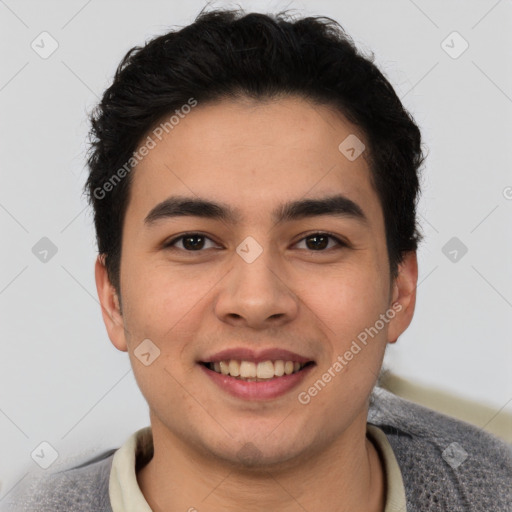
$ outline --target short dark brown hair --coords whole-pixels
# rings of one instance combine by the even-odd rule
[[[390,274],[394,279],[405,252],[415,250],[422,237],[418,229],[416,210],[419,191],[419,172],[423,159],[420,130],[397,96],[392,86],[373,63],[374,57],[363,57],[339,23],[327,17],[308,17],[294,20],[286,13],[267,15],[230,9],[201,12],[192,24],[152,39],[143,46],[130,49],[118,66],[113,82],[91,114],[90,147],[88,161],[90,172],[85,189],[93,208],[99,254],[103,255],[110,280],[119,293],[122,228],[129,197],[132,175],[126,165],[148,131],[166,115],[170,116],[193,98],[201,104],[242,96],[258,100],[297,95],[318,104],[331,106],[363,131],[369,144],[364,155],[370,162],[372,183],[378,195],[384,214]],[[123,167],[123,179],[117,179]]]

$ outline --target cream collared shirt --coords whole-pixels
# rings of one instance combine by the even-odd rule
[[[152,512],[139,487],[136,476],[136,460],[149,457],[153,447],[151,427],[148,426],[139,430],[130,436],[126,442],[114,453],[109,483],[109,494],[113,512]],[[384,512],[406,512],[405,490],[400,469],[390,444],[384,432],[375,425],[367,424],[367,435],[374,443],[383,461],[384,465],[386,484],[386,501]]]

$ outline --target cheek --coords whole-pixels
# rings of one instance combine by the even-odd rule
[[[176,366],[171,365],[173,357],[164,351],[150,366],[144,366],[131,351],[130,357],[134,375],[139,389],[149,406],[151,411],[157,415],[165,424],[177,426],[181,424],[190,411],[194,409],[194,402],[192,396],[187,390],[188,386],[181,384],[184,380],[183,375]],[[181,435],[186,436],[186,428]]]
[[[154,343],[160,352],[158,363],[169,370],[174,375],[184,375],[191,370],[194,364],[191,357],[200,328],[207,320],[211,314],[211,296],[219,279],[218,272],[205,272],[204,268],[175,270],[170,271],[169,266],[157,265],[138,271],[123,290],[123,299],[126,303],[124,318],[129,350],[132,354],[143,340],[148,339]],[[134,364],[139,363],[132,358]]]
[[[198,278],[197,273],[190,272],[185,269],[177,271],[163,265],[153,265],[135,269],[129,279],[126,280],[127,286],[123,288],[123,298],[127,306],[126,310],[133,327],[161,337],[178,322],[186,322],[185,318],[189,313],[193,315],[195,308],[200,307],[200,303],[206,292],[214,284],[214,280],[204,275]]]
[[[374,324],[386,307],[388,294],[387,285],[377,266],[369,264],[353,264],[331,272],[323,278],[317,277],[312,285],[304,286],[302,290],[304,301],[324,322],[332,330],[331,334],[342,339],[357,335],[361,330]]]
[[[184,272],[177,274],[156,266],[148,269],[141,268],[134,272],[129,282],[123,289],[123,300],[125,304],[124,318],[131,363],[137,381],[142,393],[150,404],[157,409],[161,407],[176,406],[187,403],[187,396],[179,384],[191,369],[190,357],[185,357],[185,350],[192,345],[203,303],[201,299],[209,288]],[[141,348],[143,340],[150,340],[149,351],[154,359],[149,365],[145,366]]]
[[[386,345],[388,324],[381,324],[380,315],[387,310],[387,295],[386,282],[372,266],[355,267],[355,266],[324,281],[312,294],[316,297],[315,313],[321,317],[322,323],[328,327],[325,331],[329,345],[328,353],[319,368],[318,378],[327,380],[326,390],[318,393],[317,408],[329,408],[333,401],[347,410],[355,411],[362,403],[355,403],[353,398],[366,396],[372,388],[380,370]]]

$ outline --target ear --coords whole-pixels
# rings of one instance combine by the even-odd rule
[[[111,341],[116,348],[121,351],[127,351],[127,346],[125,334],[124,323],[116,290],[110,281],[108,275],[104,262],[104,255],[99,255],[96,260],[95,267],[95,276],[97,291],[101,306],[103,319],[107,330],[108,335]]]
[[[395,317],[389,322],[388,333],[388,343],[395,343],[400,335],[405,331],[412,321],[415,307],[418,272],[417,256],[416,251],[410,251],[405,254],[403,261],[399,266],[398,275],[393,283],[393,289],[390,307],[396,312]]]

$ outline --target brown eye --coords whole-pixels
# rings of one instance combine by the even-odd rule
[[[206,241],[208,240],[212,242],[208,237],[199,233],[187,233],[171,240],[164,245],[164,248],[167,248],[183,250],[189,252],[198,252],[205,248]],[[177,244],[181,241],[181,247]]]
[[[313,233],[303,238],[300,242],[306,240],[306,249],[313,251],[320,252],[324,251],[329,245],[329,240],[333,240],[335,243],[334,247],[342,247],[347,245],[337,237],[328,233],[318,232],[320,233]],[[328,249],[333,248],[332,246]]]

